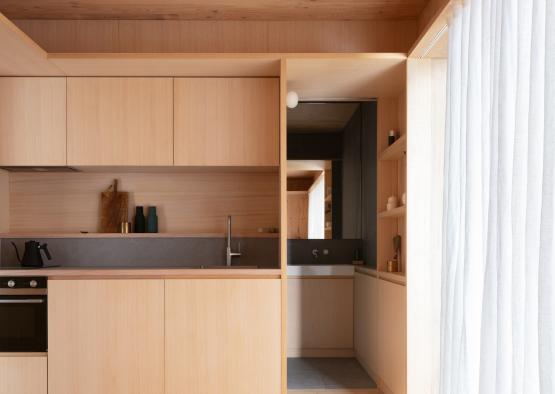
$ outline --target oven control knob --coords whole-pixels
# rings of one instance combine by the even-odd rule
[[[32,288],[36,288],[38,284],[36,280],[31,280],[29,283],[30,287]]]
[[[7,286],[11,288],[15,287],[16,284],[14,280],[9,280],[7,284],[9,285]]]

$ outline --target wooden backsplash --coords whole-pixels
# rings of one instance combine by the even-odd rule
[[[97,232],[99,223],[100,192],[107,188],[114,179],[118,179],[120,191],[130,191],[130,219],[134,217],[134,206],[139,205],[148,206],[157,206],[160,232],[198,234],[226,232],[226,215],[233,215],[233,229],[235,233],[256,233],[258,228],[279,227],[279,176],[277,172],[225,172],[138,173],[9,173],[10,219],[10,233],[40,232],[67,233],[83,231]]]

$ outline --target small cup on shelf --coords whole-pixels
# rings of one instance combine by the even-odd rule
[[[398,272],[398,262],[395,260],[388,260],[387,265],[387,272]]]
[[[390,196],[387,201],[386,210],[388,210],[388,211],[398,207],[398,198],[395,196]]]
[[[120,223],[119,232],[122,234],[128,234],[130,231],[131,224],[128,222],[122,222]]]
[[[389,130],[388,135],[388,146],[391,146],[396,140],[396,134],[395,130]]]

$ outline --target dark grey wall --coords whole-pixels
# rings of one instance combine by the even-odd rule
[[[288,133],[287,140],[287,160],[341,160],[342,156],[342,133]]]
[[[362,151],[361,144],[362,127],[361,116],[361,107],[354,112],[352,117],[343,131],[342,178],[342,198],[341,239],[360,239],[362,236],[362,222],[364,218],[361,215],[361,155]]]
[[[366,102],[361,105],[362,117],[362,178],[362,207],[363,228],[362,232],[363,246],[363,257],[366,264],[376,269],[377,249],[377,144],[377,102]]]
[[[319,239],[297,240],[288,240],[288,265],[332,265],[351,264],[354,259],[356,249],[362,250],[362,240],[351,239],[347,240],[332,240],[334,239],[323,240]],[[319,250],[319,258],[314,258],[312,252],[315,248]],[[322,253],[325,248],[330,252],[327,256]]]
[[[53,258],[49,263],[43,256],[45,263],[65,267],[164,267],[211,266],[224,265],[226,240],[222,238],[94,238],[90,239],[80,238],[56,238],[54,239],[34,239],[43,243],[47,243]],[[233,265],[256,266],[267,268],[279,268],[279,238],[233,238],[233,244],[234,251],[237,247],[237,242],[240,240],[242,256],[238,258],[233,258]],[[11,241],[15,242],[19,249],[21,256],[23,252],[25,239],[1,239],[0,244],[0,266],[19,266]]]

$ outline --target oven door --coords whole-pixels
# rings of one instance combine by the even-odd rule
[[[0,352],[47,352],[47,295],[0,295]]]

